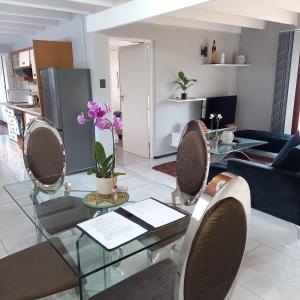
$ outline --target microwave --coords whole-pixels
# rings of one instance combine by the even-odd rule
[[[31,95],[31,90],[29,89],[10,89],[6,90],[8,102],[11,103],[27,103],[28,101],[27,96]]]

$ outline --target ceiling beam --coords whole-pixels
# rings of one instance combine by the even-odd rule
[[[299,0],[264,0],[265,1],[270,5],[270,4],[279,8],[300,13],[300,5]]]
[[[3,29],[20,29],[34,30],[39,30],[41,31],[46,29],[46,26],[38,25],[36,25],[21,24],[6,22],[2,22],[1,17],[0,20],[0,28]]]
[[[69,2],[73,2],[85,4],[95,5],[103,7],[110,7],[114,6],[114,2],[113,1],[105,0],[68,0]]]
[[[113,28],[144,20],[149,18],[154,17],[196,5],[202,3],[212,1],[210,0],[163,0],[165,1],[157,0],[133,0],[128,2],[111,8],[98,13],[87,16],[86,20],[87,24],[87,31],[92,32],[104,30]]]
[[[205,30],[218,31],[222,32],[235,33],[240,34],[241,32],[241,27],[226,25],[222,25],[211,22],[206,22],[189,19],[185,19],[176,17],[168,16],[159,16],[149,19],[148,19],[143,22],[149,23],[168,26],[182,27],[187,28],[191,28]]]
[[[36,8],[25,7],[13,6],[15,5],[0,4],[0,13],[3,14],[7,15],[16,16],[28,17],[52,20],[65,21],[67,21],[71,19],[71,15],[68,13],[64,12],[54,11]]]
[[[251,28],[258,29],[265,29],[266,25],[266,21],[245,17],[243,17],[236,15],[214,11],[207,10],[193,7],[194,8],[187,8],[183,10],[177,11],[169,15],[173,17],[193,20],[214,23],[234,26]]]
[[[35,8],[52,10],[80,14],[88,14],[99,11],[95,5],[83,4],[78,2],[72,3],[67,1],[61,0],[43,0],[45,1],[37,0],[0,0],[0,3],[4,4],[8,4],[17,6]]]
[[[266,2],[261,0],[242,1],[240,0],[215,0],[199,5],[200,9],[201,8],[215,11],[228,13],[240,16],[262,20],[292,25],[296,25],[297,21],[297,14],[293,12],[286,10],[273,6]]]
[[[17,29],[18,30],[14,29],[1,29],[0,27],[0,35],[5,36],[9,36],[9,37],[13,36],[17,36],[32,35],[36,32],[32,30],[27,30],[25,29],[23,30]]]
[[[59,22],[55,20],[44,19],[38,18],[25,17],[9,15],[4,15],[0,13],[0,20],[3,21],[11,23],[20,24],[36,25],[41,26],[54,25],[58,25]]]

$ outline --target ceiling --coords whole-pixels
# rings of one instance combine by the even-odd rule
[[[48,26],[70,21],[76,14],[86,15],[88,20],[93,18],[100,23],[102,19],[102,24],[90,31],[101,30],[140,21],[166,25],[217,30],[232,32],[240,32],[242,27],[259,29],[261,30],[265,28],[267,21],[275,22],[297,26],[300,12],[300,0],[187,0],[183,1],[173,0],[95,0],[0,0],[0,44],[11,44],[23,37],[30,36],[36,32],[45,30]],[[117,15],[125,16],[123,21],[118,20]],[[109,20],[110,26],[105,24],[104,20]],[[158,6],[152,11],[149,6]]]

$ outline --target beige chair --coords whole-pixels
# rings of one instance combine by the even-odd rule
[[[244,253],[249,225],[250,209],[250,193],[248,185],[245,180],[228,173],[222,173],[213,179],[204,190],[196,205],[185,237],[179,261],[175,262],[169,259],[160,262],[143,271],[136,274],[100,293],[92,297],[93,300],[172,300],[224,300],[230,297]]]
[[[210,156],[209,147],[205,136],[205,132],[203,132],[203,126],[201,121],[194,120],[189,122],[183,131],[178,148],[176,163],[176,190],[173,194],[173,201],[177,202],[179,201],[186,205],[190,205],[196,202],[207,182],[209,167]]]
[[[25,132],[24,139],[24,148],[23,152],[24,162],[27,172],[33,183],[34,187],[31,196],[33,202],[37,220],[41,223],[40,229],[42,228],[48,233],[52,235],[67,229],[71,228],[82,221],[87,220],[90,216],[89,210],[84,206],[81,198],[70,196],[66,190],[65,195],[45,202],[39,203],[36,196],[41,192],[47,194],[51,194],[55,193],[61,188],[64,183],[66,169],[65,156],[65,152],[62,140],[59,133],[51,122],[44,118],[37,118],[30,122]],[[41,232],[39,231],[38,240],[41,241]],[[70,185],[65,182],[67,188]]]
[[[79,282],[77,277],[71,269],[51,245],[52,242],[61,244],[61,250],[63,246],[57,238],[50,242],[44,242],[11,255],[0,260],[0,298],[7,300],[28,300],[37,299],[77,287]]]

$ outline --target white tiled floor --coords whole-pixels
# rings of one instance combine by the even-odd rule
[[[232,300],[275,300],[280,299],[287,300],[300,299],[300,243],[297,239],[295,226],[289,223],[257,211],[252,210],[251,225],[246,253],[238,279],[238,283],[233,295]],[[28,219],[1,187],[5,184],[21,181],[27,178],[22,161],[22,155],[15,143],[8,141],[7,136],[0,135],[0,254],[0,258],[34,244],[36,240],[35,231]],[[156,160],[149,160],[127,153],[118,153],[118,165],[122,166],[154,181],[175,187],[175,179],[168,175],[153,170],[152,166],[165,162],[174,160],[175,156]],[[75,299],[77,294],[66,293],[50,299]],[[125,185],[138,184],[139,178],[127,178],[122,180]],[[160,197],[166,197],[162,189]]]

